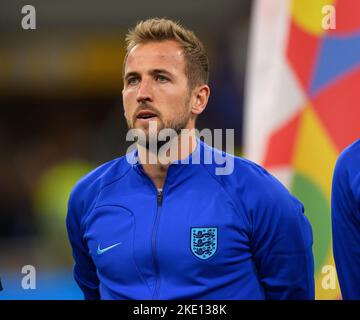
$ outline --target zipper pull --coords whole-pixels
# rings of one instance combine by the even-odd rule
[[[157,192],[157,201],[158,205],[161,205],[162,203],[163,194],[162,193],[162,189],[158,189]]]

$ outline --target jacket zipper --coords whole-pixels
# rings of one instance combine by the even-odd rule
[[[157,190],[157,210],[156,215],[153,232],[152,235],[152,248],[153,256],[155,271],[155,275],[156,279],[155,288],[153,296],[153,300],[158,298],[160,283],[159,270],[158,260],[157,262],[155,251],[156,253],[157,235],[158,228],[160,217],[163,198],[163,194],[162,190]]]

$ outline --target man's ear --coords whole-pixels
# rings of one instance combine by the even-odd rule
[[[207,105],[210,94],[210,89],[208,85],[197,86],[193,91],[192,96],[192,101],[193,99],[191,110],[193,114],[198,115],[202,113],[206,107]]]

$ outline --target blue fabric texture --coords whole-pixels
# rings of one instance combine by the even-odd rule
[[[332,188],[332,222],[333,244],[333,250],[339,282],[343,299],[360,299],[360,140],[358,140],[344,150],[340,155],[335,167]]]
[[[217,150],[198,140],[196,151],[187,159],[190,163],[174,162],[169,167],[161,195],[136,159],[137,151],[102,165],[81,179],[73,189],[70,197],[66,222],[74,259],[74,276],[86,299],[283,299],[314,299],[314,266],[312,250],[312,230],[301,203],[288,192],[286,188],[263,168],[247,160]],[[205,152],[214,156],[230,156],[234,164],[233,173],[226,175],[218,175],[216,170],[220,165],[203,160]],[[200,164],[193,163],[194,153],[200,154]]]

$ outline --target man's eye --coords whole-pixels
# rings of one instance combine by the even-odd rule
[[[131,77],[133,78],[129,78],[127,81],[128,84],[131,85],[137,84],[139,80],[137,77]]]
[[[166,77],[162,75],[156,75],[155,77],[156,81],[163,82],[167,82],[169,79]]]

